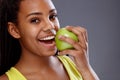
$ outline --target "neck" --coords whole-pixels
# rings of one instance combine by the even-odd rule
[[[57,57],[55,56],[49,56],[45,57],[36,55],[32,55],[28,54],[30,55],[26,54],[22,54],[20,59],[16,65],[15,66],[16,68],[22,71],[22,70],[25,71],[38,71],[42,69],[43,70],[50,68],[56,67],[59,66],[60,63]]]

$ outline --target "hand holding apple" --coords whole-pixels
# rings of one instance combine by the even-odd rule
[[[56,44],[58,50],[60,51],[68,49],[72,49],[74,47],[72,45],[66,42],[59,39],[59,37],[60,35],[71,38],[72,39],[76,41],[78,41],[78,37],[72,32],[67,30],[68,29],[62,28],[58,30],[56,34],[55,40]]]
[[[76,66],[78,70],[81,74],[84,80],[99,80],[98,76],[96,74],[92,68],[89,62],[88,51],[88,43],[87,30],[85,28],[78,26],[74,27],[76,26],[69,26],[64,29],[65,28],[63,28],[58,31],[56,35],[55,42],[56,40],[56,45],[58,49],[59,50],[60,50],[59,54],[57,55],[70,55],[70,59],[71,57],[72,59],[76,65]],[[75,34],[73,38],[73,35],[71,34],[72,32],[76,34],[76,36]],[[73,48],[72,46],[74,46],[74,48],[75,49],[68,49],[69,48]],[[61,35],[64,35],[60,37],[57,37]],[[69,39],[70,38],[74,39],[73,40]],[[77,42],[73,41],[75,40],[79,42]],[[68,30],[70,31],[65,31]],[[67,37],[62,37],[65,36]],[[68,37],[69,37],[69,38],[65,38]],[[70,45],[71,43],[72,45]],[[68,50],[66,50],[67,48]]]

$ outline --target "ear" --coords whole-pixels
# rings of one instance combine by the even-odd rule
[[[20,38],[20,34],[18,29],[14,23],[10,22],[8,22],[8,31],[11,36],[17,39]]]

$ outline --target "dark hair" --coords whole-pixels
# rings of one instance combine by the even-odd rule
[[[18,40],[13,38],[8,32],[7,28],[8,24],[8,22],[12,22],[17,25],[17,19],[19,8],[19,7],[21,0],[0,0],[0,75],[4,74],[6,71],[10,69],[10,67],[14,66],[18,61],[20,57],[21,49],[20,45]]]

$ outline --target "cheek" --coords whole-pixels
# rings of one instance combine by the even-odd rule
[[[23,28],[25,29],[21,30],[21,38],[19,39],[23,50],[26,49],[28,49],[26,50],[33,52],[31,51],[35,51],[34,46],[35,48],[36,41],[36,37],[37,33],[34,33],[37,31],[33,29],[27,29]]]
[[[27,25],[23,24],[25,25],[21,25],[19,28],[21,36],[21,37],[25,37],[30,38],[28,37],[33,36],[37,35],[38,29],[37,30],[36,26]]]

